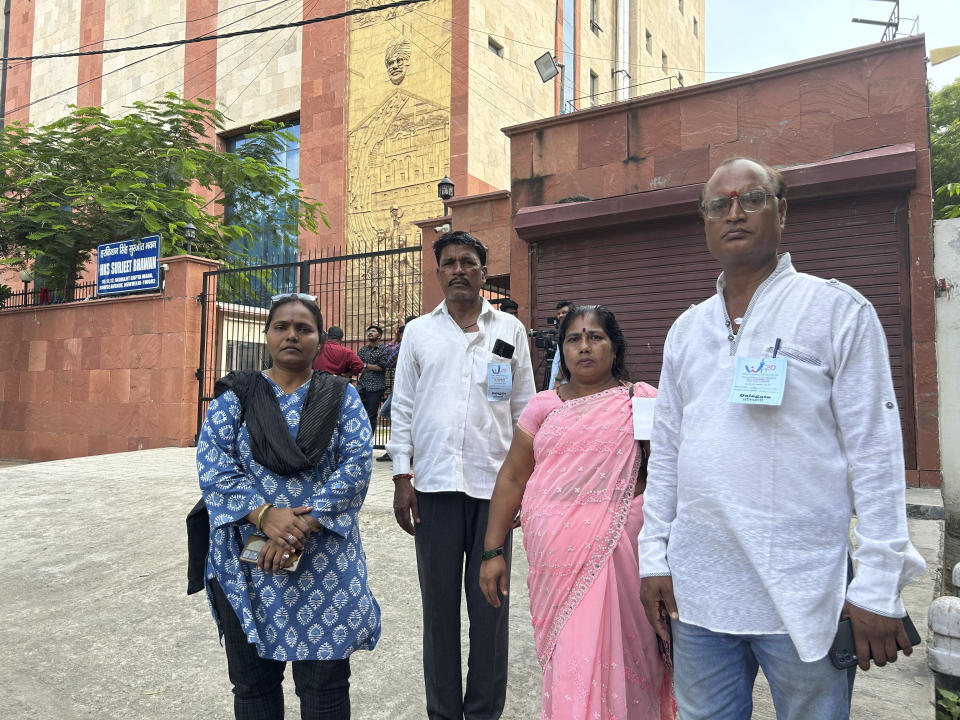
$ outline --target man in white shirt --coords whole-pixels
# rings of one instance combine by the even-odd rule
[[[700,195],[708,250],[723,268],[716,295],[684,312],[668,333],[656,406],[639,554],[643,605],[658,635],[667,641],[672,626],[676,696],[682,720],[750,718],[753,685],[759,664],[769,682],[779,719],[848,718],[855,667],[838,671],[827,656],[841,617],[851,620],[859,665],[864,670],[896,660],[898,646],[909,654],[899,590],[922,571],[925,564],[908,539],[901,431],[884,334],[873,306],[850,286],[796,272],[788,254],[777,255],[787,207],[783,176],[762,163],[738,157],[721,164]],[[848,532],[852,508],[857,513],[857,573],[848,586]]]
[[[494,309],[479,293],[486,278],[486,248],[472,235],[458,230],[441,236],[433,245],[438,264],[437,277],[446,299],[433,311],[407,324],[396,368],[391,414],[392,427],[388,451],[393,459],[395,488],[394,509],[398,524],[415,539],[423,612],[423,657],[428,717],[432,720],[493,720],[501,716],[505,702],[507,671],[508,609],[506,597],[498,610],[487,603],[479,587],[479,569],[483,557],[488,507],[497,474],[509,448],[517,419],[535,389],[525,329],[517,318]],[[468,671],[465,691],[462,685],[460,633],[461,583],[465,589],[470,626]],[[508,534],[501,549],[509,567],[512,537]]]

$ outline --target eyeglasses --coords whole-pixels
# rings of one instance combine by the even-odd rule
[[[301,300],[307,300],[316,303],[317,301],[317,296],[304,293],[284,293],[271,296],[271,301],[275,303],[279,300],[290,297],[294,297]]]
[[[708,219],[720,219],[728,215],[735,197],[740,207],[745,213],[752,213],[757,212],[765,208],[767,198],[772,197],[781,198],[780,193],[768,193],[761,189],[755,189],[739,194],[734,193],[731,197],[718,197],[701,204],[701,208]]]

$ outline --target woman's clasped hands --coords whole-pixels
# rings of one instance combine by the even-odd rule
[[[278,572],[291,563],[296,554],[302,552],[311,533],[319,531],[321,527],[315,518],[309,515],[313,506],[302,506],[297,508],[286,508],[270,507],[264,515],[260,526],[263,534],[269,539],[257,557],[257,565],[260,569],[269,572]]]

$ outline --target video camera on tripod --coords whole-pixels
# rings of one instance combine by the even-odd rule
[[[549,328],[537,330],[532,328],[528,330],[528,337],[533,338],[534,342],[534,346],[543,350],[543,354],[541,362],[535,371],[535,375],[543,366],[544,374],[541,389],[546,389],[549,385],[549,377],[554,356],[557,350],[557,345],[559,337],[556,317],[549,317],[545,319]]]

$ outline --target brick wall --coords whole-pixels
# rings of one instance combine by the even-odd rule
[[[189,446],[194,439],[197,408],[197,379],[193,376],[199,361],[200,307],[196,300],[202,289],[202,273],[217,266],[211,261],[186,255],[162,260],[169,265],[163,294],[21,308],[0,311],[0,457],[40,461],[166,446]]]

